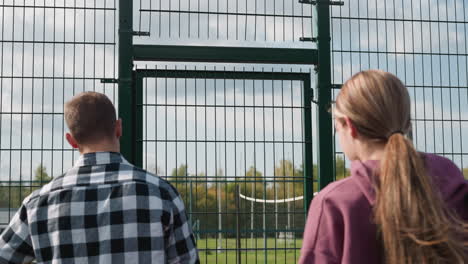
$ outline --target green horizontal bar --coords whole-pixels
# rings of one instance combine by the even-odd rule
[[[235,183],[239,184],[246,183],[251,183],[258,184],[258,186],[262,186],[259,184],[268,183],[274,183],[279,181],[277,180],[280,180],[282,184],[283,183],[299,183],[303,182],[304,178],[302,176],[300,180],[285,180],[275,179],[258,181],[252,180],[247,180],[237,179],[239,178],[243,178],[246,176],[242,175],[238,175],[240,176],[221,176],[219,177],[226,178],[232,178],[232,180],[175,180],[173,179],[178,177],[176,176],[171,176],[165,177],[165,179],[170,180],[171,184],[193,184],[216,183],[220,183],[230,184]],[[190,186],[179,186],[178,188],[184,189],[190,188]],[[267,176],[264,178],[274,178],[274,176]],[[213,176],[209,178],[217,177],[218,176]],[[163,177],[165,176],[161,175],[159,176]],[[16,186],[11,186],[14,187]]]
[[[0,4],[0,8],[27,8],[46,9],[62,9],[81,10],[99,10],[110,11],[114,11],[117,9],[115,8],[93,7],[85,7],[62,6],[57,6],[37,5],[11,5],[6,5],[2,4],[1,6]]]
[[[41,79],[64,80],[100,80],[103,78],[99,78],[95,77],[96,78],[90,77],[70,77],[62,76],[64,77],[56,76],[28,76],[22,75],[24,76],[12,75],[0,75],[0,79]]]
[[[191,140],[179,139],[143,139],[139,138],[141,139],[137,139],[137,142],[154,142],[181,143],[238,143],[238,144],[242,143],[246,143],[269,144],[291,144],[298,143],[296,144],[303,143],[310,143],[313,141],[309,140],[294,141],[288,140],[274,140],[276,141],[268,140],[211,140],[199,139],[201,140],[195,139]],[[240,107],[238,108],[242,108],[244,107]]]
[[[332,53],[345,53],[366,54],[374,54],[395,55],[416,55],[437,56],[460,56],[467,57],[468,53],[443,53],[439,52],[435,53],[427,52],[417,52],[397,51],[381,51],[361,50],[331,50]]]
[[[369,17],[360,17],[340,16],[332,16],[331,19],[344,20],[352,20],[371,21],[375,21],[396,22],[406,22],[427,23],[433,23],[438,24],[442,23],[455,24],[468,24],[468,21],[446,20],[421,19],[415,19],[395,18],[391,18]]]
[[[249,109],[247,108],[268,109],[302,109],[305,107],[301,106],[286,106],[264,105],[240,105],[226,104],[222,105],[208,104],[164,104],[158,103],[154,104],[150,103],[146,103],[141,105],[136,105],[139,107],[184,107],[205,108],[244,108]],[[12,112],[22,114],[27,112]]]
[[[312,17],[311,16],[290,14],[285,14],[263,13],[257,13],[235,12],[222,12],[200,11],[180,10],[160,9],[142,9],[138,10],[141,12],[164,13],[188,14],[197,15],[208,15],[243,16],[266,17],[292,18],[296,18],[311,19]]]
[[[85,42],[61,41],[46,41],[26,40],[0,40],[0,43],[4,43],[23,44],[45,44],[66,45],[110,45],[114,46],[117,44],[114,42]]]
[[[293,246],[289,247],[277,247],[279,246],[272,247],[274,246],[266,247],[260,247],[260,241],[264,239],[263,237],[257,237],[253,240],[259,239],[259,245],[253,248],[238,248],[240,247],[223,248],[219,249],[222,252],[237,251],[247,252],[268,251],[272,251],[299,250],[302,248]],[[196,249],[200,252],[215,251],[219,250],[215,247],[216,246],[206,248],[202,248],[205,244],[201,243],[199,248]],[[293,239],[298,241],[302,239],[298,237]],[[241,237],[241,241],[246,239],[245,235],[244,237]],[[281,241],[285,239],[277,238],[278,241]],[[269,238],[271,239],[275,239],[276,238],[270,236]],[[234,239],[236,238],[232,238],[230,239]],[[205,239],[200,239],[203,240]],[[234,254],[236,253],[231,253]],[[290,254],[292,253],[287,253]]]
[[[241,229],[241,233],[271,233],[286,232],[299,233],[305,231],[302,229],[295,228],[293,229],[245,229]],[[214,229],[200,230],[194,229],[193,232],[197,234],[217,234],[221,233],[226,234],[233,234],[237,231],[234,229],[224,229],[220,230],[218,229]]]
[[[136,72],[136,78],[146,78],[150,77],[159,78],[172,78],[195,79],[228,79],[251,80],[294,80],[303,81],[310,77],[310,73],[299,73],[277,72],[247,72],[225,71],[212,71],[190,70],[142,70],[138,69]]]
[[[316,65],[318,58],[318,51],[313,49],[268,48],[227,47],[191,46],[155,45],[134,45],[134,59],[138,61],[172,61],[195,62],[251,63],[258,64],[262,63],[271,64],[301,64],[305,65],[312,64]]]
[[[105,78],[103,79],[101,79],[100,82],[105,84],[114,83],[118,83],[118,80],[117,79]]]
[[[29,183],[31,184],[36,183],[43,184],[47,184],[49,181],[28,180],[19,180],[21,181],[13,180],[9,180],[11,181],[6,180],[2,180],[1,182],[0,180],[0,184],[19,184]],[[10,187],[8,186],[2,186],[0,185],[0,187]],[[21,187],[19,186],[10,186],[13,187]],[[20,186],[23,187],[25,186]],[[33,187],[35,186],[30,186]]]

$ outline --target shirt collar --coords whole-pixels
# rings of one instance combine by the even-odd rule
[[[76,160],[75,166],[79,167],[80,166],[90,166],[107,164],[114,163],[129,163],[125,159],[120,153],[114,152],[95,152],[93,153],[88,153],[81,155],[77,161]]]

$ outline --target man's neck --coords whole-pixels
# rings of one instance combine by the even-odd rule
[[[103,152],[114,152],[119,153],[120,151],[120,146],[117,144],[93,144],[95,145],[85,146],[80,146],[79,149],[80,154],[82,155],[90,153]]]

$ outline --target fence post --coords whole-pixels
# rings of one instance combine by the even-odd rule
[[[318,75],[318,159],[319,189],[321,189],[333,181],[333,159],[333,150],[332,121],[331,116],[328,110],[331,105],[331,74],[330,21],[330,3],[322,0],[317,2],[316,8],[317,12],[317,21],[318,61],[317,71]]]
[[[241,264],[241,247],[240,228],[240,188],[239,184],[236,184],[236,240],[237,244],[236,249],[236,254],[237,264]]]
[[[304,159],[303,171],[304,177],[304,208],[308,208],[312,200],[314,191],[313,188],[314,183],[313,166],[313,144],[312,121],[312,95],[310,75],[309,77],[303,80],[304,108],[304,142],[305,140]]]
[[[133,163],[134,159],[133,147],[135,121],[134,120],[134,97],[132,85],[133,55],[133,1],[125,0],[119,0],[119,28],[118,69],[118,116],[122,119],[123,125],[123,134],[121,140],[121,152],[127,160]]]

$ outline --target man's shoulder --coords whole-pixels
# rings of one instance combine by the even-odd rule
[[[136,168],[143,173],[146,179],[145,180],[146,183],[151,186],[157,187],[161,193],[163,197],[160,197],[168,200],[172,200],[176,198],[179,194],[177,190],[172,184],[169,180],[166,179],[161,176],[156,175],[143,169],[135,167]]]
[[[91,175],[89,180],[84,178],[88,177],[81,174],[77,171],[83,170],[82,167],[74,167],[57,177],[55,177],[48,183],[41,188],[31,193],[24,201],[25,204],[35,200],[42,196],[48,195],[55,192],[74,189],[95,189],[120,186],[125,185],[130,185],[147,186],[143,189],[140,188],[136,190],[143,192],[137,195],[146,195],[151,196],[155,195],[164,200],[175,200],[179,195],[177,189],[167,180],[146,170],[130,164],[124,164],[122,163],[119,170],[114,171],[115,175]]]

